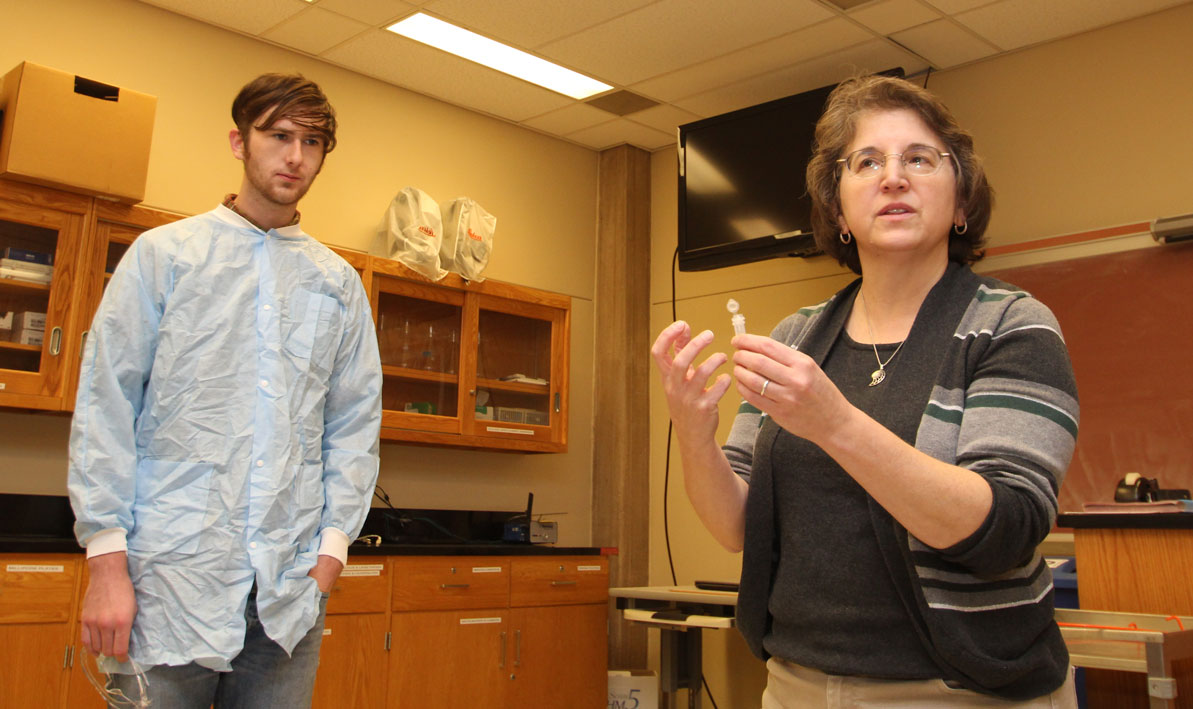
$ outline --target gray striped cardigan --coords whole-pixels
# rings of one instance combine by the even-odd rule
[[[1058,490],[1075,447],[1078,419],[1077,393],[1069,358],[1053,313],[1027,293],[994,279],[977,276],[968,268],[951,262],[945,274],[927,296],[900,356],[938,364],[934,382],[916,382],[910,377],[888,377],[883,386],[887,397],[919,396],[924,403],[918,424],[894,433],[933,457],[975,471],[988,481],[994,493],[991,513],[971,537],[948,549],[933,549],[915,539],[871,498],[871,517],[889,571],[927,651],[941,669],[942,677],[979,692],[1011,699],[1027,699],[1052,692],[1066,680],[1068,654],[1053,617],[1051,573],[1035,548],[1055,524]],[[769,629],[768,598],[784,591],[771,585],[780,550],[774,527],[773,470],[798,475],[798,461],[771,460],[770,451],[781,428],[743,403],[724,449],[733,469],[750,483],[737,624],[753,653],[766,659],[762,641]],[[780,323],[771,335],[822,363],[847,318],[860,278],[822,304],[801,310]],[[817,539],[831,534],[831,530],[816,530]]]

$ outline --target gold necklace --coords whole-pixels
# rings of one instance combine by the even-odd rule
[[[873,387],[883,382],[885,378],[885,367],[901,349],[906,340],[901,341],[894,351],[884,363],[879,356],[868,315],[868,305],[865,300],[864,295],[859,288],[859,297],[861,297],[864,308],[864,316],[874,352],[879,368],[871,373],[871,380],[868,386]]]

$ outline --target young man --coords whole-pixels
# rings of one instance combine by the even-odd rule
[[[318,86],[300,76],[266,74],[245,85],[233,103],[232,153],[245,164],[242,187],[213,211],[149,231],[133,243],[108,285],[86,343],[70,442],[69,488],[79,542],[86,547],[90,577],[82,612],[82,643],[93,652],[123,661],[129,656],[145,669],[153,707],[292,707],[309,705],[317,663],[326,599],[367,512],[377,474],[381,376],[375,333],[365,292],[354,269],[300,229],[297,206],[335,145],[335,113]],[[130,691],[134,684],[124,665],[111,676],[118,687]]]

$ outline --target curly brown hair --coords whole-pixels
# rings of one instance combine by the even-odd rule
[[[336,147],[336,135],[337,123],[335,113],[327,98],[316,83],[298,74],[284,74],[268,73],[260,76],[246,84],[239,92],[232,105],[232,117],[238,129],[246,141],[252,128],[267,129],[281,119],[288,119],[301,126],[319,133],[324,139],[324,156]]]
[[[967,227],[962,235],[951,229],[949,240],[949,259],[961,263],[973,263],[984,256],[984,238],[994,201],[993,190],[988,183],[980,159],[974,151],[972,135],[960,127],[947,107],[927,90],[903,79],[880,75],[852,77],[838,85],[828,97],[825,109],[816,125],[813,153],[806,170],[807,189],[813,204],[812,217],[814,238],[820,248],[856,273],[862,274],[855,240],[843,245],[839,238],[838,215],[842,212],[839,195],[840,168],[836,160],[842,158],[855,135],[858,118],[865,111],[910,110],[919,116],[944,144],[958,166],[957,203],[963,206]]]

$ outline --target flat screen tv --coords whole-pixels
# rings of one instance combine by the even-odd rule
[[[821,253],[813,241],[811,223],[811,201],[806,192],[805,169],[811,153],[815,125],[835,84],[784,98],[679,126],[678,225],[678,262],[680,271],[701,271],[786,256],[805,257]],[[890,69],[882,74],[903,76],[903,69]]]

